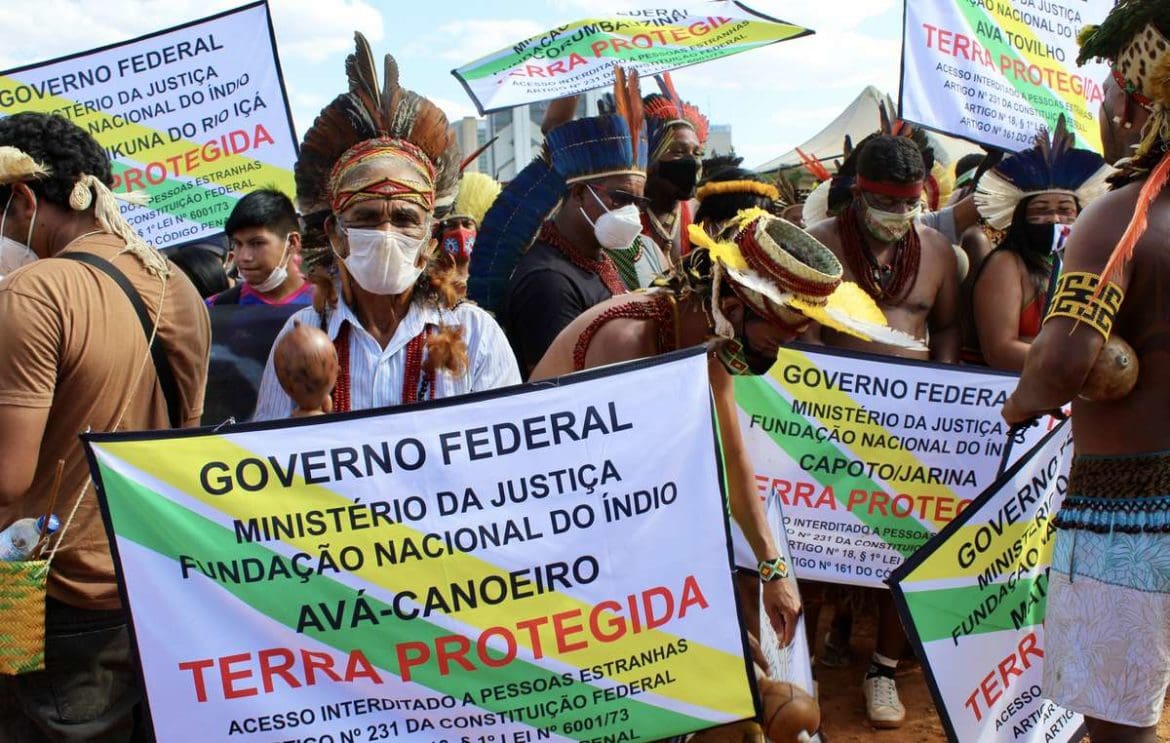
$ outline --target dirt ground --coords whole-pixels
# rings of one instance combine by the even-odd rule
[[[874,645],[875,616],[862,614],[855,621],[852,648],[857,661],[850,667],[833,669],[817,666],[814,671],[819,687],[819,699],[822,715],[822,727],[827,743],[859,743],[873,741],[880,743],[900,743],[904,741],[946,741],[945,736],[921,668],[917,661],[904,661],[900,664],[897,679],[900,697],[907,712],[906,724],[898,730],[880,731],[871,728],[866,720],[860,683]],[[1164,709],[1158,731],[1160,740],[1170,740],[1170,703]],[[824,638],[831,612],[824,611],[818,638]]]

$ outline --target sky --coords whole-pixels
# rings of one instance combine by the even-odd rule
[[[353,50],[352,32],[360,29],[370,41],[377,58],[388,51],[397,58],[403,85],[430,98],[454,121],[476,110],[450,70],[563,22],[601,15],[604,10],[652,6],[701,7],[703,3],[637,0],[269,0],[290,105],[299,137],[326,103],[345,90],[344,57]],[[749,167],[763,163],[819,132],[869,83],[896,96],[899,71],[902,3],[897,0],[745,0],[745,4],[761,13],[814,30],[815,34],[671,73],[681,96],[700,106],[714,124],[731,124],[734,148]],[[38,0],[4,3],[0,10],[0,27],[5,29],[5,43],[0,46],[0,69],[7,69],[119,42],[246,4],[241,0]]]

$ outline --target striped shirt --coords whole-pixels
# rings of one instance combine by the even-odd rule
[[[337,309],[331,313],[326,331],[331,340],[336,339],[342,322],[349,321],[350,405],[352,410],[400,405],[402,400],[407,344],[429,324],[461,325],[468,350],[468,370],[457,378],[444,371],[436,373],[434,395],[436,399],[517,384],[521,381],[516,361],[503,331],[486,311],[470,303],[462,303],[452,310],[440,311],[434,307],[413,302],[384,350],[363,327],[351,309],[339,298]],[[254,419],[258,421],[286,418],[292,414],[295,404],[278,383],[271,350],[261,382]],[[285,324],[273,345],[299,321],[317,327],[321,324],[318,313],[310,306],[293,314]]]

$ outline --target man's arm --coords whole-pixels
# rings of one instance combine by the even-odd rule
[[[475,350],[476,356],[471,362],[472,381],[471,391],[480,391],[520,384],[521,380],[515,357],[504,333],[495,320],[483,311],[478,319],[480,327],[478,346]]]
[[[1009,424],[1022,423],[1060,408],[1079,392],[1106,339],[1103,335],[1084,323],[1062,316],[1055,316],[1045,322],[1040,333],[1031,345],[1019,383],[1005,404],[1002,415]],[[1117,218],[1118,214],[1131,214],[1136,196],[1136,190],[1109,193],[1091,205],[1080,215],[1066,245],[1063,273],[1085,272],[1097,275],[1103,269],[1126,227],[1126,220]],[[1115,281],[1123,292],[1128,288],[1132,273],[1132,262]]]
[[[542,121],[541,130],[542,134],[546,134],[552,129],[571,120],[575,117],[578,103],[578,96],[573,95],[554,100],[550,102]]]
[[[736,410],[733,379],[716,359],[708,359],[708,366],[726,469],[729,506],[733,517],[739,525],[758,561],[774,559],[782,555],[774,541],[755,483],[754,470],[743,439]],[[791,642],[795,633],[797,618],[801,610],[799,595],[791,575],[787,578],[764,582],[762,602],[775,630],[785,646]]]
[[[39,298],[10,286],[0,293],[0,507],[17,503],[32,485],[55,388],[58,364],[63,343],[63,328],[59,311]]]
[[[933,261],[937,261],[942,274],[940,286],[930,313],[928,326],[930,330],[929,346],[931,360],[942,363],[958,363],[961,340],[960,328],[958,320],[958,298],[959,294],[956,257],[947,239],[937,232],[929,229],[923,231],[922,239],[924,252],[929,250]]]

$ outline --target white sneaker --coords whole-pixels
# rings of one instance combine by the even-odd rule
[[[905,709],[900,701],[894,679],[881,676],[877,676],[863,680],[863,691],[866,702],[867,714],[870,724],[874,727],[880,729],[895,729],[901,727],[905,719]]]

